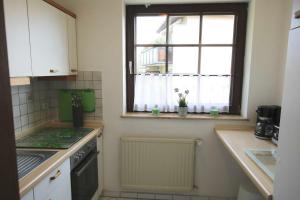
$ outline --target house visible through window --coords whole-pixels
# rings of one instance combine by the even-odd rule
[[[240,114],[241,95],[245,42],[247,7],[247,3],[233,3],[231,4],[194,4],[172,5],[151,5],[151,7],[127,5],[127,28],[126,32],[127,74],[127,111],[151,111],[153,107],[159,107],[162,112],[176,112],[178,104],[174,89],[178,88],[182,91],[187,90],[191,91],[187,97],[189,113],[207,113],[214,107],[225,113]]]

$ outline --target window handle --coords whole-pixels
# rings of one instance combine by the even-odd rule
[[[295,17],[296,19],[300,19],[300,10],[299,10],[295,12]]]
[[[132,63],[132,61],[129,61],[129,74],[133,74]]]

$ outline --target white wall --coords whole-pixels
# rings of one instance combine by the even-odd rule
[[[145,136],[149,135],[163,137],[201,137],[204,141],[197,157],[198,163],[196,180],[199,186],[197,193],[202,195],[223,196],[235,196],[240,180],[245,177],[241,170],[215,135],[212,128],[218,123],[238,124],[233,121],[226,122],[201,120],[188,121],[184,120],[127,119],[119,118],[124,108],[124,55],[124,22],[124,3],[120,0],[59,0],[76,13],[78,18],[78,34],[79,66],[81,70],[98,70],[103,72],[103,107],[105,127],[104,134],[104,168],[105,174],[104,189],[114,191],[120,190],[119,179],[119,140],[121,136],[132,135],[137,136],[141,135]],[[254,109],[257,105],[267,103],[276,104],[281,102],[281,83],[276,81],[281,78],[281,72],[285,49],[281,47],[286,43],[285,16],[284,0],[253,0],[250,9],[250,24],[249,28],[246,69],[247,75],[245,79],[246,91],[244,97],[244,112],[254,123],[255,117]]]
[[[257,0],[252,2],[251,9],[254,5],[254,12],[250,13],[253,17],[249,19],[248,28],[249,30],[253,30],[253,32],[248,32],[247,50],[245,66],[245,78],[244,87],[246,87],[245,95],[243,109],[244,114],[250,116],[255,116],[255,111],[258,104],[281,104],[281,100],[283,76],[283,70],[285,63],[290,14],[289,14],[291,5],[290,1],[282,0],[272,0],[274,1],[267,0],[261,1]]]

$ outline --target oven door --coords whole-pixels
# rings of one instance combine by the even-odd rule
[[[97,151],[92,151],[86,159],[81,162],[77,167],[72,170],[71,174],[72,196],[72,200],[90,200],[94,194],[97,190],[98,186],[98,176],[97,155]]]

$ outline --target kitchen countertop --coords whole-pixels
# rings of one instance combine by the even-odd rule
[[[50,149],[58,152],[55,154],[40,165],[33,170],[28,174],[19,180],[19,186],[20,196],[22,197],[41,181],[42,179],[50,173],[73,154],[78,150],[85,144],[92,139],[96,137],[101,137],[104,126],[102,121],[86,121],[84,127],[89,128],[95,129],[87,135],[69,148],[70,149]],[[53,122],[50,122],[44,126],[48,127],[71,127],[73,126],[69,123]],[[42,151],[49,151],[49,149],[38,149]],[[28,135],[30,131],[24,134]],[[26,148],[26,150],[31,150],[29,149]],[[18,136],[21,137],[23,136]]]
[[[262,140],[258,139],[254,136],[254,128],[247,126],[216,126],[215,131],[218,136],[227,149],[249,177],[254,184],[261,193],[266,200],[271,200],[273,195],[273,181],[245,154],[244,149],[249,148],[253,149],[254,148],[260,149],[277,148],[271,141]]]

